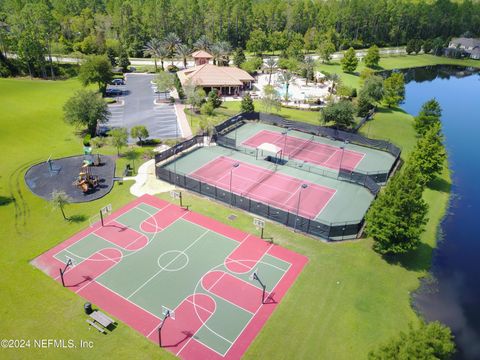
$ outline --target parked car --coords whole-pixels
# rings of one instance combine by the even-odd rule
[[[110,97],[121,96],[123,93],[123,91],[119,89],[113,88],[108,88],[105,93],[105,96]]]
[[[118,79],[113,79],[111,83],[113,83],[111,84],[117,86],[121,85],[125,85],[125,80],[120,78],[116,78]]]

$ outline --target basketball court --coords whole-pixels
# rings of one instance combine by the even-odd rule
[[[35,259],[34,264],[66,287],[139,332],[155,343],[183,359],[239,359],[261,329],[307,262],[305,257],[186,209],[151,196],[145,195],[81,232]],[[67,268],[60,277],[59,269]]]

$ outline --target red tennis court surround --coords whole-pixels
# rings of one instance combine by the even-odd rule
[[[244,141],[242,144],[249,147],[255,148],[264,143],[271,143],[280,147],[283,151],[283,155],[290,157],[292,153],[293,158],[332,169],[339,169],[341,164],[341,169],[354,170],[366,154],[341,148],[304,139],[292,136],[286,136],[277,132],[267,130],[263,130]]]
[[[318,185],[267,169],[225,157],[218,157],[190,174],[191,177],[225,190],[272,206],[279,209],[293,213],[297,213],[303,217],[315,219],[335,194],[336,190]],[[306,184],[307,188],[302,188],[302,184]],[[234,163],[239,165],[234,167]]]

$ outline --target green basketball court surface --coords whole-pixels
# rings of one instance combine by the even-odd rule
[[[61,284],[60,270],[70,261],[73,265],[67,267],[63,276],[64,286],[78,294],[182,359],[239,359],[246,350],[302,270],[307,261],[305,257],[203,216],[152,196],[145,195],[105,219],[103,225],[98,222],[35,259],[33,263]]]

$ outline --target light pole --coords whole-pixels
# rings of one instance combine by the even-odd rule
[[[296,232],[296,230],[299,214],[299,210],[301,198],[301,194],[302,190],[307,188],[308,186],[308,185],[304,183],[304,185],[303,183],[299,189],[299,193],[297,205],[296,217],[294,225],[294,232]]]
[[[229,185],[230,197],[230,206],[232,206],[232,199],[233,195],[232,190],[233,170],[239,166],[240,164],[237,162],[235,162],[232,166],[232,167],[230,171],[230,181]]]
[[[344,154],[344,153],[347,143],[348,145],[348,140],[345,140],[343,145],[339,147],[343,150],[342,151],[339,167],[337,179],[340,175],[341,170]]]
[[[283,133],[282,131],[282,135],[284,135],[284,144],[282,152],[283,157],[285,156],[286,146],[287,141],[287,137],[288,131],[291,129],[287,128],[286,129]]]

